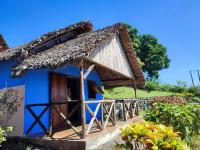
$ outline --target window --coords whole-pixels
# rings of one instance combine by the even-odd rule
[[[102,87],[100,87],[93,81],[89,80],[88,83],[88,97],[91,98],[96,99],[96,94],[99,93],[103,93],[103,90],[100,88]]]

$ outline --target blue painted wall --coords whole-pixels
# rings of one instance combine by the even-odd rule
[[[73,66],[69,66],[63,67],[53,71],[45,69],[32,71],[27,72],[25,75],[19,78],[12,79],[10,76],[11,72],[11,67],[17,63],[12,61],[8,61],[10,62],[6,62],[0,63],[0,89],[7,87],[5,86],[9,87],[21,85],[25,85],[25,106],[28,104],[43,103],[48,103],[50,99],[49,78],[49,73],[52,72],[64,74],[79,77],[79,68]],[[88,100],[88,87],[87,80],[92,80],[96,82],[100,87],[101,85],[101,81],[97,73],[95,72],[91,72],[85,81],[85,88],[84,86],[85,94],[85,99]],[[24,115],[24,127],[24,135],[28,129],[34,121],[34,119],[25,107]],[[46,127],[47,128],[49,128],[49,111],[47,111],[43,116],[41,120]],[[32,130],[30,134],[32,134],[42,132],[42,130],[39,125],[36,125]],[[43,107],[38,107],[33,109],[35,113],[38,114],[41,112]],[[91,117],[87,111],[86,113],[86,119],[87,123],[88,123]],[[102,94],[97,94],[96,97],[97,100],[101,100],[103,98]],[[93,110],[95,110],[96,106],[95,104],[91,104],[90,107]],[[100,119],[100,112],[98,112],[98,116]]]

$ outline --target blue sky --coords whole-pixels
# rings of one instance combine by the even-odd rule
[[[111,25],[117,22],[121,22],[128,23],[139,29],[140,33],[145,34],[149,33],[158,38],[159,42],[166,46],[168,50],[168,54],[171,60],[170,68],[160,72],[160,81],[163,83],[176,83],[177,80],[182,80],[191,83],[189,73],[189,69],[200,69],[200,36],[200,0],[168,0],[164,1],[160,0],[100,0],[75,0],[77,1],[69,0],[22,0],[1,0],[0,7],[0,33],[2,33],[10,47],[14,47],[30,41],[45,33],[68,25],[83,20],[88,19],[92,21],[96,29]],[[198,85],[197,76],[195,73],[195,83]]]

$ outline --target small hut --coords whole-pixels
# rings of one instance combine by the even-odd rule
[[[106,127],[106,123],[110,120],[116,124],[115,116],[111,117],[112,113],[114,116],[115,100],[104,100],[102,87],[109,88],[121,86],[142,87],[144,84],[144,77],[132,46],[132,43],[128,33],[126,25],[120,23],[98,30],[94,31],[90,21],[83,21],[59,30],[45,34],[39,38],[21,46],[14,48],[0,51],[0,89],[11,88],[19,88],[22,94],[23,100],[22,105],[24,106],[20,108],[20,112],[13,119],[14,124],[18,124],[17,128],[20,129],[17,135],[32,135],[40,133],[51,135],[56,132],[70,127],[84,138],[89,134],[94,121],[102,131]],[[104,103],[109,104],[110,109],[106,111],[108,117],[103,122]],[[82,127],[81,133],[76,129],[77,125]]]

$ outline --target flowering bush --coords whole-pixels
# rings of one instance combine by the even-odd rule
[[[116,145],[116,149],[129,150],[137,149],[141,149],[142,146],[144,148],[142,149],[153,150],[189,150],[186,143],[183,142],[180,137],[178,132],[174,132],[172,127],[168,127],[164,125],[151,122],[144,122],[140,123],[134,123],[129,125],[121,130],[121,134],[122,138],[125,143],[123,144],[118,144]]]
[[[159,124],[163,124],[167,126],[173,126],[176,132],[180,132],[181,133],[180,135],[182,139],[184,139],[189,142],[190,141],[190,137],[200,135],[200,105],[196,104],[179,105],[177,104],[155,103],[152,108],[152,110],[147,111],[144,116],[144,119],[147,121],[152,121]]]

